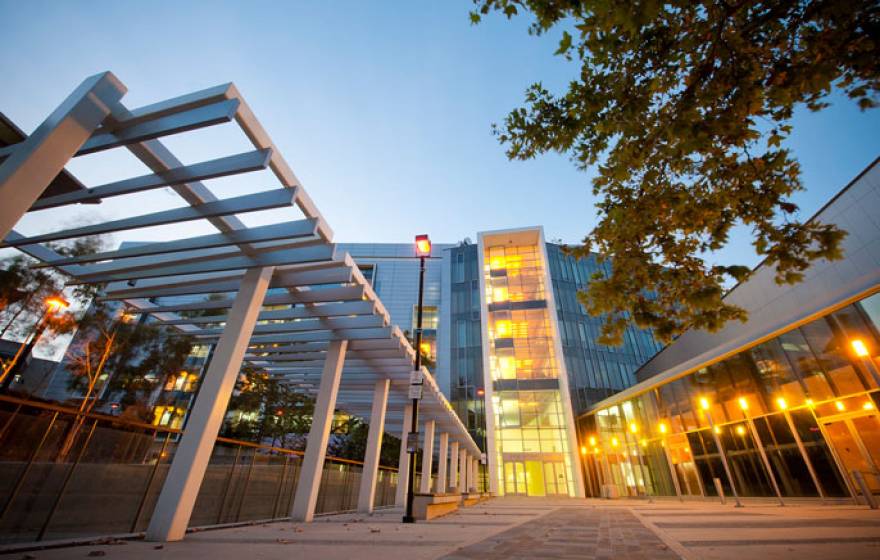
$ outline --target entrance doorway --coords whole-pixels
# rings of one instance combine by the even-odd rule
[[[874,494],[880,494],[880,417],[875,413],[821,419],[823,429],[833,449],[840,468],[844,471],[845,478],[852,483],[852,471],[861,471],[869,490]]]
[[[504,485],[505,494],[517,496],[569,496],[568,482],[564,462],[552,462],[536,460],[524,460],[520,461],[504,461]]]

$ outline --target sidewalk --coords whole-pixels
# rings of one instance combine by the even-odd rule
[[[190,533],[184,541],[164,544],[137,541],[30,552],[29,557],[44,560],[105,556],[109,560],[184,560],[319,559],[323,560],[470,559],[582,558],[663,560],[679,558],[733,560],[771,558],[806,560],[831,558],[880,559],[880,513],[863,507],[804,504],[781,507],[759,502],[740,508],[715,503],[664,501],[652,504],[633,500],[615,501],[527,498],[499,498],[426,523],[402,525],[400,510],[386,510],[370,516],[351,514],[322,517],[310,524],[284,522]],[[8,557],[21,558],[22,553]]]

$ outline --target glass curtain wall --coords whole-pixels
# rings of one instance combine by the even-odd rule
[[[485,295],[488,311],[489,363],[493,385],[493,404],[495,415],[495,437],[500,490],[507,494],[535,496],[575,494],[566,431],[566,424],[559,386],[559,370],[547,304],[544,266],[539,245],[492,245],[490,241],[485,248]]]
[[[880,495],[880,400],[878,362],[880,358],[880,294],[876,294],[686,376],[658,386],[641,395],[583,416],[578,422],[583,454],[589,458],[586,469],[594,495],[602,492],[633,496],[642,494],[716,496],[715,478],[729,496],[732,482],[741,496],[776,496],[774,481],[781,497],[856,497],[860,491],[853,472],[860,472],[871,492]],[[722,464],[722,452],[728,460],[733,480],[728,479]]]

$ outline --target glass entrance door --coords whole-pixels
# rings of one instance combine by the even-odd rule
[[[505,477],[505,494],[510,495],[514,495],[527,496],[526,475],[524,462],[518,461],[504,463]]]
[[[546,487],[546,491],[547,495],[562,495],[566,496],[569,494],[568,489],[568,484],[565,471],[565,466],[563,462],[544,462],[544,479]]]
[[[865,481],[872,493],[880,494],[880,441],[880,423],[876,414],[838,419],[831,421],[823,421],[823,427],[833,447],[847,480],[852,480],[852,472],[857,470],[863,474]]]

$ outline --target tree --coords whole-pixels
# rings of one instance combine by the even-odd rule
[[[579,62],[579,73],[564,92],[555,94],[538,82],[527,88],[524,107],[514,109],[494,131],[510,159],[526,160],[551,151],[569,155],[581,170],[599,165],[592,192],[598,196],[598,224],[571,253],[581,257],[594,250],[611,263],[610,275],[599,274],[579,297],[589,314],[606,316],[599,342],[618,345],[628,321],[652,329],[665,343],[688,328],[720,329],[728,320],[746,320],[746,311],[722,300],[726,283],[745,280],[751,272],[744,266],[711,264],[711,253],[726,245],[731,228],[740,224],[752,230],[754,248],[774,270],[777,284],[800,282],[806,269],[817,259],[840,259],[844,232],[832,225],[800,219],[791,195],[803,189],[798,162],[781,144],[790,133],[793,110],[802,105],[816,112],[827,106],[827,96],[837,87],[865,110],[876,106],[880,89],[880,4],[873,0],[687,0],[619,2],[596,0],[474,0],[473,22],[496,10],[511,19],[524,9],[532,13],[531,35],[562,31],[557,55]]]
[[[47,298],[61,294],[70,278],[53,268],[37,268],[38,260],[21,253],[3,260],[0,277],[0,335],[24,336],[42,314],[44,303]],[[87,237],[45,244],[62,257],[79,256],[96,253],[104,249],[109,240],[106,236],[89,236]],[[96,293],[97,287],[85,285],[77,285],[66,290],[73,306],[86,304]]]
[[[58,461],[64,460],[70,451],[86,418],[102,399],[112,398],[118,399],[126,415],[145,422],[150,421],[150,407],[143,406],[143,401],[158,385],[164,385],[166,379],[180,371],[192,349],[192,338],[169,333],[165,327],[136,321],[137,316],[128,313],[117,303],[95,302],[90,310],[79,320],[77,335],[66,355],[66,369],[71,375],[68,388],[79,393],[78,415],[68,430],[58,455]]]
[[[244,364],[235,391],[230,401],[222,434],[226,437],[259,443],[264,443],[267,438],[271,438],[270,445],[284,448],[303,449],[305,445],[305,435],[310,430],[315,401],[305,395],[298,393],[283,380],[249,364]]]
[[[361,418],[351,417],[348,422],[348,426],[345,434],[331,440],[328,450],[328,454],[335,457],[359,461],[363,461],[366,455],[367,443],[369,431],[369,424]],[[382,440],[379,463],[383,466],[398,466],[400,446],[400,439],[388,434],[384,434]]]

